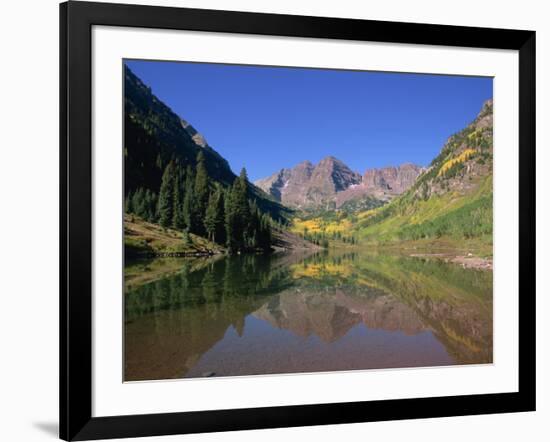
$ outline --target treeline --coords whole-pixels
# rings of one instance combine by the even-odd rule
[[[329,240],[336,241],[340,241],[344,243],[353,245],[357,244],[357,239],[353,236],[342,235],[341,231],[333,231],[332,233],[328,233],[323,231],[319,232],[310,232],[306,227],[301,235],[304,240],[311,242],[324,248],[329,248]]]
[[[150,222],[159,224],[163,227],[182,231],[184,237],[190,233],[205,237],[218,244],[226,246],[230,254],[256,250],[269,251],[272,244],[271,219],[268,215],[261,212],[254,201],[248,199],[248,180],[245,168],[228,189],[223,187],[218,183],[210,181],[207,171],[203,152],[198,151],[196,171],[190,166],[184,168],[176,161],[170,161],[164,169],[158,194],[148,189],[139,188],[133,192],[128,193],[125,200],[125,210]]]
[[[357,244],[357,238],[354,236],[347,235],[343,235],[341,231],[333,231],[330,235],[330,239],[337,241],[341,241],[345,243],[352,244]]]

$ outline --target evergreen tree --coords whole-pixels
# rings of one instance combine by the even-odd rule
[[[194,185],[195,179],[194,174],[192,169],[189,165],[186,170],[185,179],[185,187],[184,185],[185,192],[182,209],[182,214],[184,222],[185,228],[190,232],[196,233],[196,222],[197,222],[195,210],[194,197]]]
[[[164,171],[162,178],[158,201],[158,213],[160,226],[167,227],[171,226],[173,215],[173,199],[174,177],[174,165],[172,161],[170,161]]]
[[[219,219],[220,215],[220,211],[221,191],[217,189],[211,193],[209,198],[208,203],[205,214],[204,221],[204,226],[209,240],[215,242],[216,242],[216,234],[217,226]]]
[[[240,221],[243,227],[243,234],[250,221],[250,209],[248,200],[247,195],[248,181],[246,169],[242,168],[240,175],[235,182],[236,183],[235,190],[236,190],[235,197],[235,210],[237,215],[241,221]]]
[[[271,222],[271,218],[266,214],[262,214],[260,221],[260,229],[258,237],[258,247],[265,251],[269,251],[271,248],[272,241]]]
[[[135,190],[135,191],[132,195],[131,203],[130,204],[132,208],[132,213],[137,214],[139,205],[141,204],[140,188],[139,188]]]
[[[204,154],[202,150],[199,150],[197,157],[197,163],[195,181],[195,208],[199,219],[204,219],[204,217],[208,203],[209,193],[209,182],[207,170],[206,168]],[[196,226],[199,233],[204,233],[204,228],[203,223],[197,221]]]
[[[132,193],[131,191],[126,195],[125,202],[125,213],[133,213],[132,197]]]
[[[191,243],[189,233],[187,229],[183,229],[182,234],[182,241],[184,245],[187,245]]]
[[[132,197],[132,203],[133,213],[143,219],[147,220],[147,210],[146,191],[142,188],[138,188]]]
[[[149,189],[147,189],[144,194],[143,213],[145,219],[150,222],[154,222],[155,220],[156,205],[154,203],[154,196],[153,192]]]
[[[225,213],[225,201],[227,197],[227,193],[222,187],[218,187],[219,193],[219,200],[217,201],[218,207],[217,211],[216,228],[215,234],[216,242],[223,245],[226,243]]]
[[[185,222],[183,214],[183,205],[182,190],[183,190],[181,174],[180,170],[178,169],[174,176],[173,195],[173,206],[172,227],[177,230],[181,230],[185,228]]]
[[[149,221],[155,224],[158,220],[157,216],[158,198],[156,193],[151,191],[150,194],[150,200],[148,212],[149,214]]]
[[[226,223],[227,245],[230,254],[243,251],[246,246],[245,242],[250,219],[250,209],[247,197],[247,177],[246,170],[243,168],[238,178],[234,182],[227,199],[225,219],[226,217]]]
[[[245,231],[245,244],[247,248],[255,249],[258,247],[261,225],[261,214],[259,210],[255,201],[250,204],[250,216],[248,225]]]
[[[224,220],[226,235],[226,245],[228,249],[228,253],[233,253],[234,246],[234,242],[232,234],[233,230],[233,219],[234,221],[233,212],[233,193],[231,188],[226,194],[224,208],[225,220]]]

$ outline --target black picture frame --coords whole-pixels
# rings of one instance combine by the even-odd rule
[[[60,308],[60,438],[67,440],[82,440],[283,427],[527,411],[535,411],[535,31],[466,27],[268,14],[68,1],[60,5]],[[92,417],[92,139],[91,30],[93,25],[168,29],[350,40],[516,50],[519,54],[519,258],[519,392],[340,403],[122,416]]]

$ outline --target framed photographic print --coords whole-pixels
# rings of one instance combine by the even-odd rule
[[[527,31],[67,1],[60,6],[61,261],[60,270],[60,438],[78,440],[327,424],[535,410],[535,32]]]

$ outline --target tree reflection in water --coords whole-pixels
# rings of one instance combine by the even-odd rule
[[[436,261],[361,253],[338,254],[326,252],[308,256],[299,254],[249,255],[203,259],[162,259],[133,263],[126,267],[125,320],[125,381],[190,377],[210,375],[220,376],[357,369],[491,363],[492,359],[492,272],[475,271]]]

